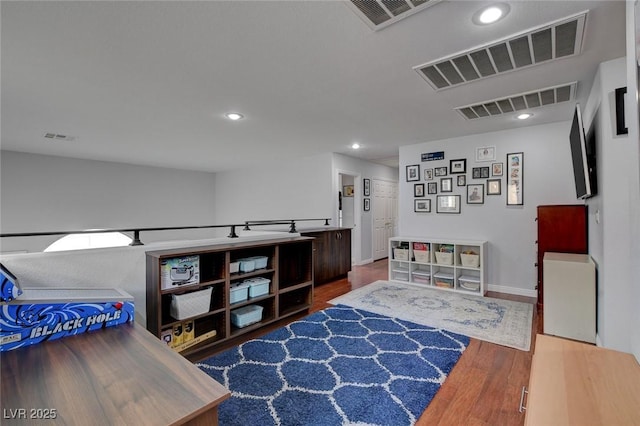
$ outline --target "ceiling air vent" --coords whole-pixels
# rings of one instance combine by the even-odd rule
[[[44,138],[61,141],[72,141],[76,139],[74,136],[70,136],[54,133],[44,133]]]
[[[370,27],[376,31],[409,16],[429,6],[436,4],[443,0],[351,0],[345,3]]]
[[[551,105],[568,101],[575,99],[575,95],[577,87],[577,82],[573,82],[567,84],[545,88],[534,91],[513,95],[503,98],[491,100],[455,108],[467,121],[484,117],[494,116]]]
[[[493,43],[430,62],[413,68],[436,90],[441,90],[499,74],[528,67],[553,60],[581,54],[587,11],[524,32]]]

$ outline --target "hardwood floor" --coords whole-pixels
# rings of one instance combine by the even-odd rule
[[[528,385],[532,357],[536,333],[541,331],[540,314],[534,309],[532,328],[533,341],[529,352],[523,351],[472,339],[468,347],[429,406],[418,420],[417,425],[466,425],[524,425],[524,415],[518,411],[522,387]],[[388,278],[388,261],[384,259],[367,265],[353,267],[347,278],[324,284],[315,287],[313,304],[309,312],[314,312],[331,306],[328,301],[357,288],[362,287],[375,281]],[[230,342],[225,348],[264,334],[305,315],[300,314],[243,336],[241,341]],[[486,296],[504,299],[536,303],[534,298],[490,292]],[[200,360],[212,354],[201,355]],[[224,348],[216,348],[217,352]]]

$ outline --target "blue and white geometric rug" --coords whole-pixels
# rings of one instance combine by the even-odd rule
[[[343,425],[347,424],[388,425],[413,425],[432,399],[469,343],[469,337],[345,306],[340,305],[320,311],[259,338],[247,342],[196,364],[200,368],[231,391],[231,397],[219,406],[219,425]]]

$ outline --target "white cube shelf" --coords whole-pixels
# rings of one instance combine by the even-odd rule
[[[487,242],[475,240],[451,240],[422,237],[394,237],[389,240],[389,281],[395,281],[408,282],[413,284],[450,291],[454,291],[484,296],[487,292],[486,283],[487,279],[486,264]]]

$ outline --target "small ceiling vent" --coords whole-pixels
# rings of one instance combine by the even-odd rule
[[[556,21],[481,47],[430,62],[413,68],[436,90],[441,90],[507,72],[528,67],[553,60],[581,54],[587,11],[579,14]]]
[[[53,140],[64,141],[72,141],[76,139],[76,137],[54,133],[44,133],[44,138]]]
[[[345,3],[373,30],[378,30],[388,26],[417,12],[425,8],[440,2],[441,0],[351,0]]]
[[[551,105],[568,101],[575,99],[575,95],[577,88],[577,81],[572,83],[540,89],[539,90],[513,95],[503,98],[491,100],[455,108],[466,120],[472,120],[484,117],[494,116]]]

